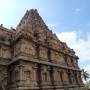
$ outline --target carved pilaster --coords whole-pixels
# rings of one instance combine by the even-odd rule
[[[37,81],[39,89],[42,90],[42,83],[41,85],[42,81],[41,76],[42,78],[41,73],[41,64],[38,64],[37,67],[38,67],[37,70]]]
[[[78,75],[78,79],[80,86],[82,84],[81,73],[79,70]]]
[[[70,85],[72,83],[71,76],[71,71],[69,70],[67,70],[68,77]]]
[[[67,55],[64,55],[65,64],[68,66],[68,64]]]
[[[39,67],[38,69],[38,65],[39,64],[35,63],[33,69],[35,73],[34,72],[35,76],[35,81],[34,79],[35,86],[37,86],[38,88],[39,84],[39,79],[40,77],[38,75],[39,71],[38,73],[39,69],[38,71]]]
[[[55,82],[54,75],[55,74],[54,67],[51,66],[50,69],[50,78],[53,89],[54,90],[56,90],[55,86]]]
[[[18,65],[20,76],[20,85],[22,85],[24,80],[23,74],[24,76],[24,70],[23,72],[24,68],[24,66],[25,65],[22,64]]]
[[[52,60],[51,59],[51,51],[49,47],[47,52],[48,58],[48,59],[51,63]]]
[[[74,75],[76,83],[77,85],[78,83],[77,72],[78,71],[74,71]]]

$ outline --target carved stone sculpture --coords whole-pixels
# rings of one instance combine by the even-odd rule
[[[0,28],[0,90],[67,90],[86,90],[83,83],[82,83],[80,71],[81,73],[81,71],[78,65],[78,56],[75,55],[75,51],[73,49],[69,48],[67,44],[66,43],[59,40],[58,38],[48,27],[40,16],[37,10],[31,9],[30,11],[28,10],[21,20],[16,29],[12,28],[10,30],[6,28],[1,25]]]

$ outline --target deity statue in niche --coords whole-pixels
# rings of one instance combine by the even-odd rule
[[[43,47],[39,47],[39,54],[41,58],[46,59],[47,59],[47,48]]]

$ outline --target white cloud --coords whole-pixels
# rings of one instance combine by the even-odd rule
[[[77,43],[76,42],[76,35],[75,31],[71,31],[73,32],[67,32],[57,33],[57,35],[59,38],[61,40],[66,42],[70,45]]]
[[[90,60],[90,35],[87,36],[87,40],[81,39],[83,38],[78,38],[78,35],[76,31],[71,31],[73,32],[67,32],[57,33],[57,35],[59,38],[61,40],[67,43],[69,47],[73,48],[76,52],[77,55],[79,56],[80,60],[85,61]]]
[[[90,65],[88,65],[84,67],[85,71],[86,71],[90,72]]]
[[[90,60],[89,62],[90,58],[90,34],[89,34],[85,37],[87,37],[87,40],[85,40],[82,38],[78,38],[78,32],[74,31],[70,32],[67,32],[57,33],[58,38],[62,41],[67,43],[67,44],[69,47],[74,49],[76,53],[76,55],[80,56],[79,57],[79,62],[81,67],[82,66],[81,68],[83,68],[90,73]],[[86,67],[84,67],[85,65],[86,62]],[[81,65],[82,64],[84,65]]]

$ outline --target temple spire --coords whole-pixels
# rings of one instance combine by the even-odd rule
[[[32,10],[27,10],[25,14],[18,25],[16,29],[19,30],[17,29],[21,29],[28,26],[28,25],[31,26],[34,24],[34,26],[37,22],[40,26],[41,25],[48,27],[46,25],[39,14],[37,10],[38,9],[30,9]]]

